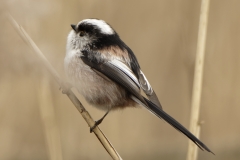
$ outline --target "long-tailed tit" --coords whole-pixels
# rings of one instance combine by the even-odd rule
[[[96,19],[86,19],[81,21],[76,25],[71,25],[72,29],[69,34],[67,39],[66,56],[64,60],[65,70],[70,82],[86,100],[87,102],[96,107],[107,112],[100,120],[95,123],[95,126],[101,123],[104,118],[108,113],[110,111],[127,107],[141,105],[160,118],[164,120],[176,129],[181,132],[194,142],[200,149],[211,152],[211,150],[177,121],[165,112],[164,112],[160,103],[155,93],[141,69],[136,57],[133,52],[120,38],[116,31],[108,24],[105,21]],[[140,92],[142,90],[148,98],[143,97]]]

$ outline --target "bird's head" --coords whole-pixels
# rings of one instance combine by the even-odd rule
[[[81,21],[76,25],[73,24],[71,25],[72,29],[69,34],[68,39],[68,45],[73,49],[82,49],[87,46],[92,48],[101,49],[108,46],[117,44],[120,40],[118,35],[111,26],[104,21],[103,20],[95,19],[85,19]]]

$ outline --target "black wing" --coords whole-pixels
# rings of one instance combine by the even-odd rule
[[[155,104],[160,108],[162,108],[162,107],[159,101],[157,96],[151,86],[147,79],[142,71],[141,72],[140,66],[136,57],[131,49],[122,41],[122,44],[124,44],[123,48],[127,50],[129,58],[130,58],[131,64],[130,62],[132,72],[135,74],[139,81],[140,85],[140,87],[144,92],[147,96],[149,100]]]
[[[126,65],[118,60],[106,61],[100,62],[97,60],[93,58],[89,58],[86,56],[82,56],[81,58],[85,64],[96,70],[110,79],[123,87],[127,90],[133,95],[131,98],[148,109],[150,111],[158,117],[163,119],[176,129],[181,132],[194,142],[200,149],[213,153],[210,149],[191,133],[183,126],[160,108],[158,106],[155,102],[151,102],[151,101],[143,97],[140,93],[140,85],[135,75]]]

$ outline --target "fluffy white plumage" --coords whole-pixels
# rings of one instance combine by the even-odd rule
[[[89,103],[98,108],[107,111],[111,109],[115,106],[120,106],[125,105],[129,103],[126,98],[128,93],[121,87],[115,83],[111,81],[105,79],[99,75],[81,60],[82,53],[81,51],[87,44],[91,43],[91,38],[86,36],[80,37],[73,29],[69,34],[67,40],[66,55],[64,61],[64,65],[67,76],[71,85],[75,87],[78,91]],[[100,32],[108,32],[109,34],[114,31],[105,22],[101,20],[96,20],[89,19],[79,22],[78,25],[84,22],[95,24],[96,27],[100,28]],[[113,51],[103,51],[102,57],[105,59],[112,60],[111,56],[107,56],[103,53],[109,53]],[[123,66],[122,71],[128,67],[122,64]],[[136,77],[134,81],[137,81]]]

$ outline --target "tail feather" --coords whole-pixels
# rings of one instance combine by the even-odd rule
[[[144,99],[148,106],[144,105],[148,109],[154,114],[160,118],[162,118],[163,119],[177,130],[181,132],[194,142],[201,150],[205,150],[214,154],[211,150],[196,137],[183,126],[173,118],[165,112],[160,108],[155,105],[155,104],[148,100],[149,99],[144,98]]]

